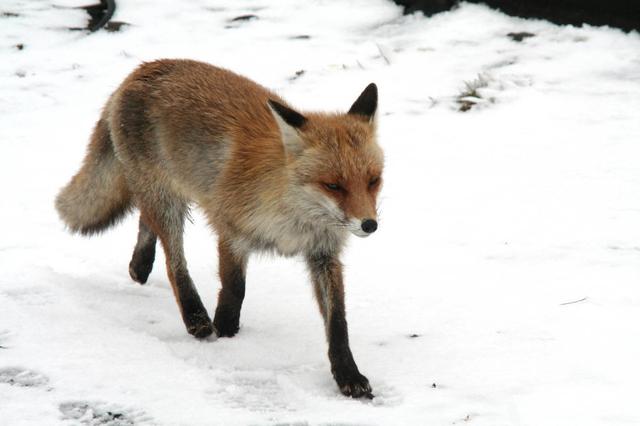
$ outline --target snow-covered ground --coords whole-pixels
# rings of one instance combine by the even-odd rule
[[[454,425],[639,425],[640,328],[640,35],[606,28],[574,28],[512,18],[481,6],[467,5],[436,17],[402,16],[399,8],[384,0],[338,1],[120,0],[114,19],[131,23],[122,32],[87,34],[64,30],[85,24],[83,11],[56,7],[85,5],[79,0],[3,0],[0,5],[0,423],[4,425]],[[126,270],[136,235],[136,217],[96,239],[67,235],[52,206],[55,195],[80,165],[91,129],[108,95],[139,62],[161,57],[193,58],[228,67],[275,89],[301,109],[346,109],[369,81],[380,86],[380,140],[387,157],[380,229],[371,239],[352,241],[345,257],[348,315],[353,353],[362,372],[369,377],[376,396],[371,402],[342,397],[330,374],[322,324],[302,261],[259,257],[251,259],[240,333],[232,339],[197,341],[186,333],[166,277],[161,252],[147,286],[132,283]],[[190,271],[211,314],[214,309],[218,284],[215,238],[196,209],[185,239]],[[459,112],[466,84],[480,83],[470,111]],[[536,35],[517,42],[506,34],[525,31]],[[249,13],[258,19],[231,21]]]

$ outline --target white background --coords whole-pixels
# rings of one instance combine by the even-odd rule
[[[9,425],[640,425],[640,36],[609,28],[568,27],[510,17],[482,6],[466,5],[428,20],[421,15],[402,17],[401,9],[386,1],[240,1],[119,0],[115,19],[132,24],[119,33],[86,34],[65,29],[85,25],[83,11],[53,7],[54,1],[2,0],[0,12],[17,12],[19,17],[0,17],[0,423]],[[136,237],[136,216],[129,217],[121,226],[90,240],[67,234],[52,205],[57,192],[78,169],[93,125],[111,91],[141,62],[164,57],[192,58],[230,68],[275,90],[301,110],[346,110],[370,81],[380,86],[379,139],[387,155],[379,231],[367,240],[351,240],[344,260],[351,346],[360,369],[372,382],[374,401],[353,401],[340,395],[330,373],[322,324],[302,262],[268,257],[251,258],[240,333],[232,339],[197,341],[186,333],[164,271],[164,260],[159,249],[156,266],[146,287],[131,281],[126,270]],[[186,250],[191,273],[208,308],[213,315],[218,286],[216,242],[197,209],[186,232]],[[468,112],[459,112],[456,97],[481,74],[488,84],[478,92],[483,100]],[[536,35],[518,44],[506,33],[527,31]],[[235,16],[254,13],[259,19],[246,22],[230,22]],[[56,6],[77,6],[86,2],[58,0]]]

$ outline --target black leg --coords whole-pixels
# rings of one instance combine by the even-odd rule
[[[204,306],[196,290],[192,280],[186,268],[178,267],[174,267],[169,274],[181,312],[183,320],[189,334],[197,338],[205,338],[212,334],[214,330],[212,323]]]
[[[227,241],[221,237],[219,244],[219,271],[222,287],[219,293],[217,306],[214,318],[214,324],[219,336],[232,337],[239,331],[239,321],[241,309],[245,294],[245,287],[246,255],[234,253],[231,249]]]
[[[324,319],[329,348],[329,357],[332,373],[342,393],[355,398],[364,397],[372,398],[371,388],[367,378],[360,373],[354,360],[349,346],[348,333],[344,301],[344,291],[342,273],[342,266],[336,256],[324,255],[307,255],[307,262],[313,280],[315,292],[319,307]]]
[[[155,257],[157,235],[144,223],[141,216],[139,223],[139,230],[136,244],[129,267],[129,271],[130,275],[133,280],[142,284],[146,283],[148,277],[152,270]]]

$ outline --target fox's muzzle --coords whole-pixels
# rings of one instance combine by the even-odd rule
[[[365,233],[370,234],[376,231],[378,224],[377,226],[377,221],[373,219],[363,219],[361,223],[361,228]]]
[[[349,222],[349,229],[351,233],[357,236],[362,238],[367,237],[377,230],[378,224],[376,220],[369,218],[363,219],[351,219]]]

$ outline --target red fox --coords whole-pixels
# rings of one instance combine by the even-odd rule
[[[139,231],[129,268],[131,278],[144,285],[153,267],[157,237],[165,252],[167,273],[188,332],[199,339],[213,334],[230,337],[238,332],[241,307],[245,294],[245,274],[249,253],[266,250],[285,256],[304,255],[310,272],[319,308],[324,319],[332,373],[342,393],[354,397],[373,397],[368,379],[359,372],[349,346],[345,311],[342,266],[339,258],[349,232],[364,238],[377,229],[377,196],[382,185],[383,153],[376,140],[377,85],[369,84],[346,113],[297,112],[275,93],[233,72],[204,63],[188,60],[157,60],[138,67],[110,97],[94,129],[83,166],[56,198],[56,210],[71,231],[91,236],[115,224],[135,206],[140,210]],[[183,251],[183,230],[190,203],[197,203],[218,235],[220,290],[213,323],[192,282]]]

